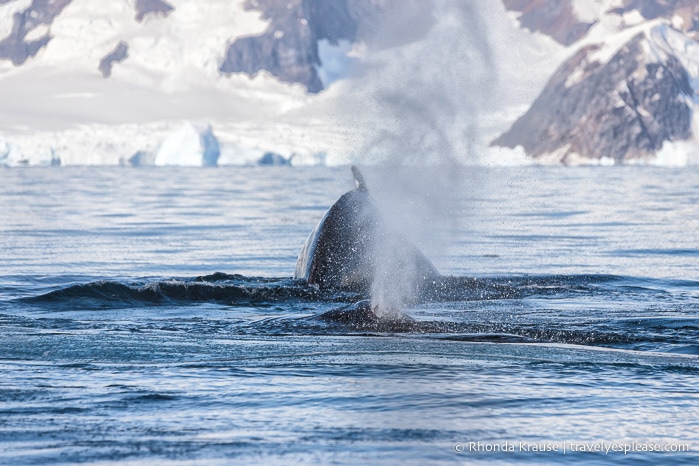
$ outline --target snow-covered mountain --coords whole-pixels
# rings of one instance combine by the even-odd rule
[[[689,0],[560,1],[556,15],[548,17],[544,11],[551,2],[532,0],[505,0],[508,7],[522,14],[517,18],[523,26],[548,34],[568,46],[572,53],[557,69],[530,108],[509,129],[494,141],[495,145],[523,148],[529,156],[543,163],[585,164],[656,163],[684,164],[697,157],[699,133],[699,42],[699,3]],[[566,35],[562,33],[546,20],[556,23],[574,24]]]
[[[693,0],[469,0],[205,0],[0,0],[0,165],[37,164],[170,164],[191,165],[255,163],[258,159],[291,160],[293,164],[393,161],[401,163],[435,163],[446,162],[500,164],[541,162],[566,163],[690,163],[696,159],[696,125],[699,11]]]

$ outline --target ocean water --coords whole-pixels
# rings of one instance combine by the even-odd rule
[[[446,278],[437,292],[402,309],[418,322],[410,331],[381,326],[357,328],[317,320],[319,314],[367,298],[358,292],[328,292],[292,279],[296,257],[305,239],[328,207],[353,184],[348,168],[224,167],[218,169],[82,167],[0,169],[0,464],[92,463],[207,464],[475,464],[480,463],[697,464],[699,449],[699,168],[472,168],[451,179],[449,190],[428,192],[436,207],[424,216],[384,188],[391,173],[366,170],[367,180],[386,216],[402,218],[402,232],[416,241]]]

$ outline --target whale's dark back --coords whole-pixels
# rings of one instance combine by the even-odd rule
[[[374,269],[374,258],[376,254],[376,241],[378,225],[378,213],[366,190],[356,189],[345,194],[328,210],[323,218],[308,238],[298,258],[295,274],[295,278],[304,278],[311,284],[316,284],[325,288],[355,288],[364,289],[370,286]]]
[[[345,194],[328,210],[323,218],[308,238],[299,255],[295,272],[295,278],[304,279],[323,288],[346,288],[369,291],[373,282],[377,268],[377,261],[386,260],[390,262],[395,279],[405,281],[417,279],[424,281],[440,276],[435,267],[418,249],[397,233],[389,231],[381,223],[381,217],[358,171],[353,167],[357,188]]]

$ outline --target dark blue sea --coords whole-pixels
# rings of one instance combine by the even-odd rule
[[[0,464],[414,464],[698,464],[699,453],[699,170],[643,167],[572,168],[470,168],[414,172],[364,168],[368,186],[387,219],[421,248],[446,278],[443,290],[401,309],[418,322],[410,329],[349,327],[316,319],[319,314],[368,298],[360,292],[323,290],[292,278],[298,251],[327,208],[353,186],[348,167],[222,167],[218,168],[28,167],[0,170]]]

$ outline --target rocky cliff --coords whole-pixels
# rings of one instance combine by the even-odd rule
[[[582,159],[609,159],[617,163],[648,157],[660,150],[664,142],[687,139],[691,134],[692,104],[694,93],[688,72],[674,54],[663,54],[657,61],[647,62],[647,51],[666,43],[667,26],[661,26],[646,33],[640,33],[631,39],[606,62],[599,62],[595,56],[601,46],[590,45],[580,50],[560,67],[528,111],[514,123],[510,130],[495,140],[494,144],[511,147],[521,145],[531,157],[551,162],[580,163]]]
[[[693,138],[692,119],[699,102],[699,44],[693,40],[699,24],[699,4],[693,1],[625,0],[620,7],[599,10],[583,35],[561,37],[549,22],[556,19],[545,9],[548,2],[537,0],[504,0],[507,6],[523,13],[517,20],[523,25],[551,35],[557,40],[570,46],[571,56],[560,65],[526,113],[516,120],[511,128],[493,141],[493,145],[508,147],[522,147],[528,156],[539,162],[571,164],[590,163],[634,163],[652,158],[665,144]],[[566,15],[568,24],[574,20],[567,15],[573,12],[572,5]],[[562,1],[554,11],[566,10]]]
[[[316,68],[320,63],[317,44],[318,40],[308,20],[303,1],[297,0],[290,2],[283,0],[262,0],[247,3],[246,8],[260,9],[264,18],[270,20],[270,25],[264,33],[257,36],[241,38],[237,40],[228,47],[220,71],[227,74],[241,72],[246,73],[252,76],[264,69],[285,82],[300,83],[306,86],[309,92],[318,92],[324,89]]]
[[[623,0],[623,5],[610,10],[612,14],[623,15],[630,12],[637,11],[647,20],[662,18],[667,20],[672,23],[674,27],[687,33],[691,37],[695,39],[699,39],[699,3],[695,0]]]
[[[533,32],[540,32],[548,35],[564,45],[570,45],[583,37],[594,23],[581,20],[575,13],[572,0],[502,0],[508,10],[520,13],[518,20],[523,27]]]
[[[605,15],[614,15],[621,17],[629,13],[637,13],[647,20],[662,18],[672,23],[674,27],[687,33],[696,39],[699,34],[699,3],[695,0],[622,0],[618,1],[600,0],[586,0],[582,2],[574,0],[503,0],[504,7],[517,14],[517,20],[521,26],[533,32],[539,32],[550,36],[561,44],[570,45],[585,37],[591,27],[599,23]]]
[[[227,74],[241,72],[253,75],[263,69],[285,82],[303,84],[310,93],[317,93],[324,89],[317,69],[322,65],[318,50],[318,43],[324,39],[334,46],[341,40],[352,42],[358,39],[360,31],[369,29],[390,2],[383,0],[247,0],[246,9],[260,10],[263,18],[270,21],[269,27],[263,34],[250,37],[240,38],[228,46],[220,71]]]

